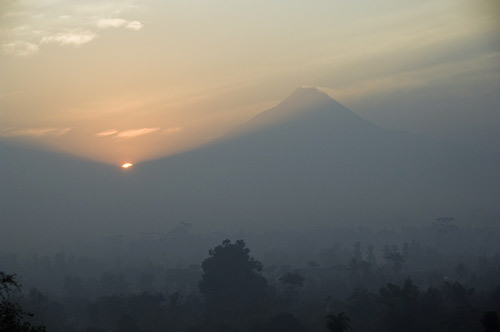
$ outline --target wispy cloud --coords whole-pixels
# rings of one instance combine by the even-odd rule
[[[67,134],[72,128],[62,128],[44,127],[41,128],[35,128],[13,129],[7,129],[2,132],[0,136],[9,137],[32,137],[53,136],[62,136]]]
[[[119,132],[113,137],[119,139],[124,139],[133,138],[137,137],[151,134],[158,131],[161,128],[142,128],[140,129],[134,129],[122,131]]]
[[[20,41],[16,41],[16,42],[7,43],[2,45],[1,48],[2,52],[6,54],[11,55],[23,57],[26,57],[31,56],[39,52],[39,47],[38,45],[33,43]]]
[[[138,31],[138,30],[142,29],[143,25],[141,22],[137,21],[132,21],[127,24],[126,28],[131,30]]]
[[[70,131],[71,131],[72,128],[68,128],[70,127],[67,128],[59,129],[56,133],[57,136],[61,136],[65,135]]]
[[[67,32],[44,36],[41,41],[41,44],[48,43],[56,43],[65,46],[73,46],[78,47],[91,41],[97,37],[97,35],[90,31],[75,31],[71,32]]]
[[[171,127],[166,129],[165,129],[161,132],[164,134],[168,135],[178,133],[184,129],[181,127]]]
[[[102,132],[97,133],[96,136],[100,137],[104,137],[113,135],[119,132],[117,131],[119,130],[113,129],[109,129],[111,130],[107,130]]]
[[[108,28],[118,28],[123,26],[127,24],[128,22],[127,20],[120,18],[102,18],[98,20],[97,19],[96,26],[99,28],[103,28],[101,29]]]
[[[128,21],[124,19],[120,18],[101,18],[97,20],[95,24],[98,28],[102,29],[111,28],[120,28],[124,27],[130,30],[138,31],[138,30],[142,29],[143,25],[141,22],[137,21]]]
[[[0,5],[0,22],[2,17],[15,15],[19,16],[18,22],[26,21],[31,23],[25,25],[4,27],[0,23],[0,33],[2,37],[2,43],[0,43],[0,52],[5,55],[24,57],[32,56],[40,52],[45,44],[55,44],[78,47],[95,40],[104,29],[121,29],[131,31],[140,31],[144,24],[136,20],[129,20],[116,16],[127,10],[132,10],[138,6],[135,0],[123,2],[124,1],[97,1],[93,4],[87,3],[77,6],[65,6],[61,5],[58,9],[44,5],[42,0],[40,5],[28,6],[29,0],[26,4],[20,3],[10,6],[5,15],[1,15],[2,5]]]

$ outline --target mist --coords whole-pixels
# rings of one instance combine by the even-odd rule
[[[500,331],[500,149],[500,114],[499,9],[497,1],[380,1],[375,4],[328,2],[283,2],[113,1],[7,1],[0,5],[0,332],[35,331],[87,332],[226,331],[230,332],[459,331]]]

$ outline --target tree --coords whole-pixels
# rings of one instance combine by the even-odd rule
[[[361,246],[360,242],[356,242],[353,246],[354,250],[353,254],[353,258],[358,262],[360,262],[362,261],[362,257]]]
[[[302,287],[305,280],[305,278],[295,272],[287,272],[286,274],[279,278],[279,281],[287,288],[292,290],[298,287]]]
[[[119,319],[116,324],[116,328],[115,331],[118,332],[142,332],[142,331],[138,326],[135,320],[128,314],[123,314]]]
[[[336,315],[332,313],[326,316],[326,327],[332,332],[343,332],[347,331],[351,329],[350,324],[351,324],[351,320],[349,318],[344,312],[340,312],[340,313]]]
[[[387,246],[385,247],[384,252],[383,258],[389,261],[393,264],[392,268],[395,273],[399,273],[402,270],[403,264],[405,260],[403,256],[398,250],[397,246],[393,244],[392,249],[392,250]]]
[[[250,251],[245,245],[244,240],[239,240],[234,243],[226,239],[222,244],[209,251],[209,258],[205,259],[202,264],[203,274],[199,286],[201,293],[205,296],[209,313],[212,318],[222,320],[226,319],[234,320],[257,307],[263,301],[267,291],[267,281],[260,273],[262,269],[262,264],[249,255]]]
[[[369,244],[367,248],[367,255],[366,253],[367,258],[367,262],[370,264],[374,265],[376,262],[376,260],[374,252],[374,246],[371,244]]]
[[[467,269],[464,263],[460,262],[455,268],[455,272],[458,278],[462,281],[464,280],[467,274]]]
[[[482,318],[481,321],[485,332],[498,332],[500,331],[500,327],[498,315],[495,311],[489,311],[484,313]]]
[[[385,330],[390,331],[422,331],[418,327],[419,319],[418,314],[420,293],[417,286],[414,285],[411,279],[407,279],[402,287],[389,283],[379,291],[380,295],[381,304],[384,305],[387,313]]]
[[[317,268],[320,266],[319,263],[314,260],[311,260],[307,262],[307,266],[312,269]]]
[[[42,332],[46,331],[44,327],[40,326],[32,326],[29,322],[25,321],[25,316],[32,316],[32,314],[26,312],[16,303],[11,302],[10,298],[12,291],[16,290],[20,291],[21,287],[15,280],[15,275],[10,275],[0,271],[0,332]]]
[[[292,303],[298,298],[298,293],[297,291],[299,287],[303,287],[303,285],[305,278],[295,272],[288,272],[278,279],[285,288],[285,293],[286,299],[290,305]]]
[[[296,317],[289,313],[282,313],[276,315],[272,317],[267,321],[266,328],[264,328],[264,331],[268,332],[304,332],[305,329],[301,322]]]

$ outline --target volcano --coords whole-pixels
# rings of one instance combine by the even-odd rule
[[[2,178],[2,222],[9,233],[35,237],[46,231],[63,234],[71,230],[80,234],[111,234],[117,232],[137,232],[160,231],[182,222],[192,223],[197,229],[210,231],[223,229],[250,230],[345,225],[425,224],[440,216],[452,216],[464,223],[474,224],[496,220],[500,214],[499,166],[487,155],[458,146],[379,127],[367,121],[316,88],[299,88],[275,107],[261,113],[210,144],[173,156],[136,165],[133,172],[118,172],[96,164],[76,162],[71,158],[40,151],[32,153],[2,146],[0,150]],[[7,235],[3,240],[7,242],[18,235]]]

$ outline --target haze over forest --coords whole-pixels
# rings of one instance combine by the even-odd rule
[[[0,332],[37,331],[95,332],[216,331],[249,332],[362,331],[500,331],[500,267],[500,4],[497,0],[387,1],[370,2],[113,0],[8,0],[0,3],[0,300]]]

